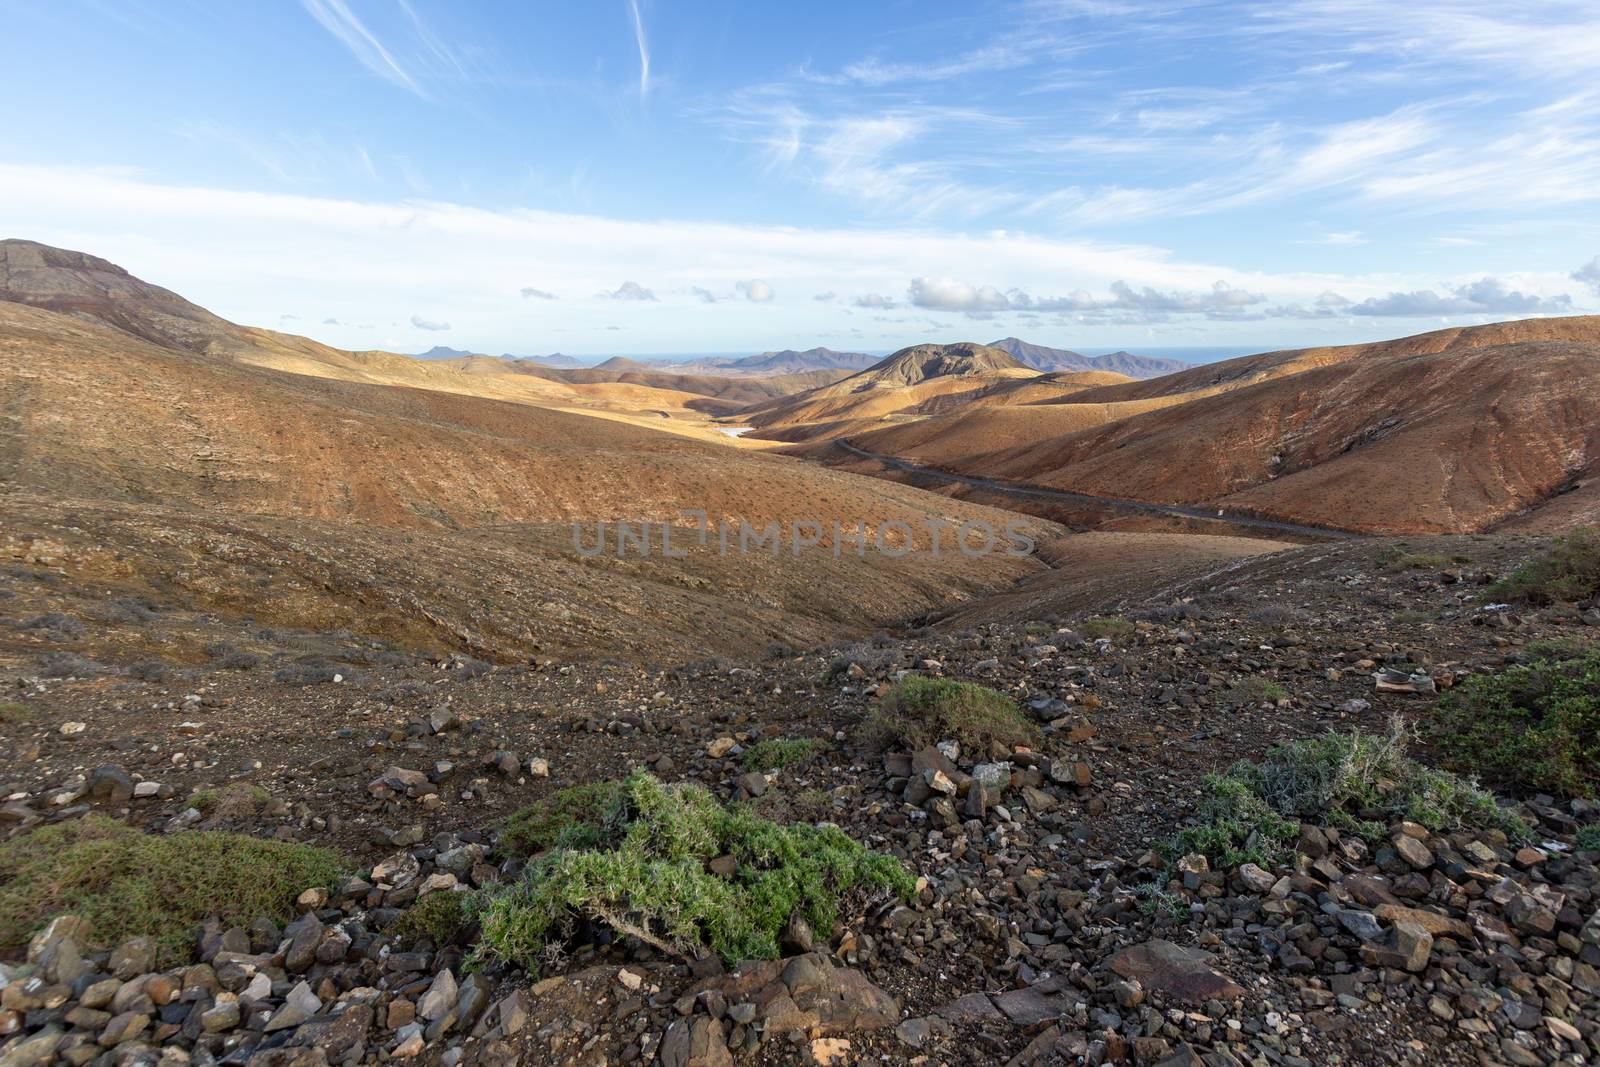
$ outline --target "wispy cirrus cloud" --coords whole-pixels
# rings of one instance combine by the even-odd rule
[[[648,97],[651,85],[650,78],[650,52],[638,0],[627,0],[631,14],[639,58],[639,93],[641,100]]]
[[[1360,231],[1332,231],[1313,238],[1308,239],[1303,243],[1333,247],[1352,247],[1369,243],[1369,239]]]
[[[345,0],[302,0],[303,5],[309,14],[352,53],[358,61],[372,73],[423,98],[428,96],[420,84],[397,60],[391,51],[350,9]]]

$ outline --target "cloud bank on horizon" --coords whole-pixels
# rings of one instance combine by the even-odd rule
[[[752,5],[611,0],[570,9],[557,23],[520,4],[447,5],[437,0],[303,0],[297,5],[226,5],[199,19],[175,0],[116,13],[88,0],[11,11],[15,77],[44,84],[60,68],[97,70],[120,91],[64,90],[13,116],[0,160],[0,225],[6,233],[101,254],[242,322],[316,321],[321,339],[355,348],[454,345],[492,351],[726,351],[818,343],[866,349],[962,338],[994,328],[1065,346],[1332,343],[1510,317],[1600,311],[1600,15],[1587,0],[1533,0],[1492,9],[1474,0],[1264,2],[1004,0],[993,5]]]

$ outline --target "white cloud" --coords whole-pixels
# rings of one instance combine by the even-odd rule
[[[1572,273],[1571,278],[1586,285],[1596,293],[1600,295],[1600,256],[1596,256],[1593,260]]]
[[[421,307],[479,351],[530,351],[559,334],[567,351],[604,351],[621,278],[651,277],[661,302],[650,305],[650,351],[708,351],[773,345],[786,336],[814,335],[823,324],[842,334],[855,324],[870,330],[864,344],[886,348],[920,339],[922,328],[849,319],[847,309],[886,310],[902,303],[909,278],[961,278],[974,262],[989,265],[974,293],[989,287],[1005,295],[1013,311],[1084,315],[1081,324],[1207,319],[1232,321],[1280,306],[1309,308],[1328,290],[1354,303],[1399,292],[1469,284],[1476,277],[1248,271],[1183,257],[1153,246],[1051,238],[1020,231],[967,233],[885,227],[822,229],[663,220],[645,221],[531,210],[490,210],[431,200],[360,201],[165,184],[120,171],[0,163],[0,231],[101,255],[236,322],[268,325],[289,312],[310,323],[335,315],[342,325],[324,327],[319,339],[355,349],[379,346],[389,334],[368,324],[404,323]],[[708,262],[730,279],[762,279],[783,293],[835,294],[833,301],[772,301],[756,334],[748,316],[703,314],[692,286],[703,285]],[[520,292],[529,277],[562,279],[563,299],[541,304],[536,325]],[[1516,275],[1514,289],[1548,296],[1574,284],[1565,272]]]
[[[834,302],[837,298],[837,294],[832,291],[825,291],[813,295],[812,299],[817,302],[826,303]]]
[[[992,286],[977,286],[947,278],[916,277],[910,282],[907,292],[908,299],[913,306],[944,311],[986,312],[1011,308],[1011,303],[1007,294]]]
[[[652,291],[632,281],[624,281],[616,290],[603,291],[596,295],[609,299],[629,301],[656,301],[657,297]]]
[[[1122,280],[1111,282],[1109,297],[1098,297],[1083,289],[1058,297],[1035,297],[1021,289],[1003,291],[992,285],[979,286],[946,278],[913,278],[908,288],[908,297],[912,305],[934,310],[964,312],[974,316],[989,316],[1000,311],[1108,312],[1113,311],[1167,314],[1226,314],[1264,302],[1264,297],[1216,280],[1210,289],[1198,292],[1162,291],[1147,286],[1137,289]]]
[[[450,323],[443,321],[431,321],[414,314],[410,318],[411,325],[418,329],[429,331],[446,331],[451,329]]]
[[[544,290],[532,287],[523,287],[520,291],[521,297],[545,300],[554,300],[558,298],[554,294]]]
[[[1399,317],[1462,314],[1511,315],[1570,312],[1572,305],[1571,297],[1564,294],[1548,297],[1511,290],[1498,278],[1486,277],[1476,282],[1450,288],[1443,294],[1430,290],[1390,293],[1383,297],[1370,298],[1348,309],[1351,314],[1367,316],[1390,316]]]
[[[736,282],[735,290],[750,302],[763,303],[771,302],[774,298],[774,293],[770,284],[760,278]]]
[[[1359,231],[1341,231],[1339,232],[1329,232],[1307,242],[1313,244],[1335,247],[1352,247],[1367,244],[1369,240]]]
[[[696,297],[703,303],[708,304],[712,304],[718,302],[718,297],[711,291],[702,287],[696,286],[690,288],[689,292]]]

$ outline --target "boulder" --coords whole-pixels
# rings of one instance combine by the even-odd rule
[[[1231,979],[1210,966],[1211,955],[1203,951],[1184,947],[1162,939],[1154,939],[1118,952],[1110,960],[1111,969],[1123,977],[1136,979],[1147,989],[1156,990],[1192,1006],[1202,1005],[1208,1000],[1231,1000],[1243,995],[1244,990]]]

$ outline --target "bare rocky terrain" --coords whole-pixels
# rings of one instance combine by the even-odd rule
[[[420,1055],[431,1062],[906,1063],[1582,1063],[1600,1038],[1596,858],[1572,847],[1593,808],[1534,797],[1523,807],[1537,840],[1518,849],[1493,833],[1415,833],[1415,847],[1376,850],[1339,831],[1303,830],[1295,859],[1277,869],[1169,867],[1158,851],[1194,812],[1203,775],[1297,737],[1383,726],[1395,714],[1429,732],[1433,697],[1374,692],[1374,666],[1402,661],[1445,684],[1516,661],[1532,641],[1591,638],[1595,609],[1484,610],[1481,582],[1519,564],[1538,543],[1478,538],[1405,543],[1407,559],[1450,553],[1444,567],[1394,564],[1396,546],[1380,542],[1294,548],[1256,559],[1140,604],[1121,597],[1126,623],[1101,638],[1088,612],[802,652],[659,668],[624,662],[498,668],[460,657],[344,654],[323,671],[306,664],[188,668],[150,679],[117,667],[64,677],[17,662],[9,669],[4,817],[14,830],[102,813],[158,834],[212,828],[334,847],[358,874],[324,897],[306,897],[294,923],[205,934],[193,962],[162,972],[81,946],[58,1005],[49,937],[15,964],[3,1022],[19,1034],[84,1035],[86,1052],[320,1064]],[[904,862],[921,886],[909,903],[878,900],[791,948],[811,951],[765,968],[684,961],[628,938],[582,934],[535,977],[504,966],[462,974],[462,947],[396,933],[415,896],[512,879],[521,861],[501,844],[506,815],[561,788],[625,775],[640,767],[783,819],[827,820]],[[875,749],[863,728],[888,686],[905,670],[978,682],[1014,697],[1043,727],[1039,745],[1008,753]],[[815,753],[779,771],[752,771],[741,754],[770,738],[815,739]],[[7,605],[48,567],[12,566],[1,595]],[[107,981],[119,1013],[82,1006],[86,990]],[[21,978],[34,966],[48,981],[30,988]],[[1240,689],[1264,677],[1275,695]],[[58,622],[63,650],[80,639]]]

